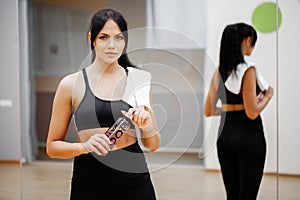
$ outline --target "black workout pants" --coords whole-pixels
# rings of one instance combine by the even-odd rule
[[[266,144],[261,120],[260,116],[254,120],[249,120],[243,110],[238,112],[223,113],[221,119],[221,123],[219,131],[219,138],[217,144],[218,157],[221,167],[222,174],[228,200],[255,200],[257,196],[262,178],[264,167],[266,152]]]

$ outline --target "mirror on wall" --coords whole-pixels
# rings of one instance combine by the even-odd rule
[[[161,150],[152,154],[146,154],[152,174],[153,181],[156,187],[158,199],[183,199],[199,197],[220,199],[225,196],[225,192],[219,167],[216,157],[215,145],[217,137],[217,124],[213,124],[202,115],[205,94],[210,80],[211,72],[217,68],[220,38],[222,31],[227,24],[242,21],[252,24],[252,19],[256,9],[262,2],[250,2],[246,3],[210,1],[196,1],[190,0],[189,4],[178,1],[133,1],[129,2],[113,1],[102,1],[103,5],[97,8],[112,7],[120,11],[128,21],[129,27],[129,39],[128,52],[130,59],[140,67],[150,72],[153,78],[152,93],[162,138]],[[28,170],[29,166],[38,168],[46,174],[52,174],[50,181],[32,182],[35,188],[41,188],[33,193],[26,189],[28,185],[23,186],[24,196],[38,196],[44,186],[57,189],[48,192],[49,196],[61,197],[67,195],[72,173],[72,162],[68,160],[49,159],[45,153],[45,142],[51,109],[51,105],[56,87],[61,78],[67,74],[79,70],[88,53],[88,46],[85,38],[89,19],[95,9],[79,9],[69,5],[51,5],[43,2],[33,1],[32,7],[32,51],[33,57],[31,66],[34,73],[35,97],[35,122],[38,152],[34,164],[24,166],[22,170]],[[251,59],[260,65],[262,72],[271,83],[275,84],[275,52],[265,55],[260,53],[276,48],[276,32],[268,34],[259,34],[259,40],[255,51]],[[270,124],[266,124],[266,134],[269,149],[265,169],[270,175],[264,177],[259,196],[263,198],[276,196],[276,173],[275,128]],[[264,117],[274,122],[275,101],[265,112]],[[76,139],[74,135],[75,130],[71,123],[68,136],[70,140]],[[25,173],[24,180],[32,181],[32,175]],[[231,3],[240,4],[239,9],[232,9]],[[196,183],[186,186],[191,179]],[[56,180],[63,186],[58,188]],[[177,12],[186,13],[178,16]],[[231,12],[221,12],[224,10],[231,10]],[[219,121],[217,116],[214,120]]]
[[[231,23],[244,22],[254,26],[258,34],[258,40],[252,55],[248,60],[256,64],[262,74],[275,89],[275,95],[262,114],[267,150],[264,172],[258,196],[259,199],[298,199],[299,177],[299,161],[296,154],[299,150],[297,143],[298,137],[296,131],[297,107],[294,103],[299,95],[298,90],[292,90],[299,85],[296,77],[298,64],[297,35],[300,4],[298,0],[283,2],[257,0],[244,2],[232,0],[221,1],[215,0],[189,0],[185,2],[170,0],[166,1],[150,0],[131,0],[126,2],[119,0],[85,1],[76,1],[71,4],[59,1],[34,0],[18,2],[27,2],[26,10],[28,17],[28,43],[23,43],[29,50],[27,71],[20,72],[26,83],[30,77],[30,87],[21,88],[22,101],[21,134],[22,151],[20,160],[23,162],[18,173],[1,164],[1,177],[7,178],[7,172],[17,175],[20,179],[9,177],[6,196],[12,193],[13,183],[18,179],[21,199],[68,199],[72,173],[72,159],[50,159],[45,152],[45,144],[54,94],[58,83],[66,75],[81,69],[89,53],[89,46],[86,38],[90,17],[96,10],[106,7],[114,8],[122,13],[128,22],[129,30],[128,56],[135,64],[152,74],[154,110],[157,115],[158,123],[162,136],[162,148],[155,153],[146,155],[158,199],[226,199],[225,189],[223,184],[215,146],[217,139],[219,117],[207,118],[202,114],[204,101],[213,71],[217,68],[221,35],[226,25]],[[74,142],[77,138],[75,126],[72,119],[66,140]],[[280,8],[276,15],[276,7]],[[20,19],[20,23],[26,23]]]

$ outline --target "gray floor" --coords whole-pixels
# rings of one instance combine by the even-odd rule
[[[186,154],[178,159],[178,154],[161,154],[154,157],[147,157],[153,181],[156,191],[158,200],[195,200],[199,199],[204,200],[226,199],[221,175],[219,171],[207,171],[203,169],[202,161],[198,159],[196,154]],[[68,161],[62,162],[44,160],[35,162],[31,164],[26,164],[22,166],[21,171],[18,164],[0,164],[0,200],[18,199],[31,200],[61,200],[68,199],[69,195],[70,181],[72,169],[72,163]],[[300,200],[300,176],[280,176],[278,185],[279,193],[278,199],[289,200]],[[264,175],[258,199],[269,200],[274,200],[277,196],[277,176],[271,175]],[[170,164],[170,160],[177,160]]]

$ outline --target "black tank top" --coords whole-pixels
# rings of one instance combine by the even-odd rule
[[[219,82],[219,86],[218,95],[223,105],[224,104],[243,104],[243,96],[241,92],[237,94],[235,94],[229,91],[226,87],[223,81],[221,79]],[[258,95],[261,90],[260,89],[257,83],[256,86],[256,94]]]
[[[99,98],[95,96],[90,88],[85,68],[82,71],[84,79],[85,85],[85,92],[84,96],[79,105],[77,109],[74,113],[75,121],[76,126],[78,131],[95,128],[101,128],[108,127],[112,126],[117,119],[122,116],[121,110],[128,111],[128,109],[132,107],[127,103],[122,100],[104,100]],[[131,122],[131,128],[134,128],[134,126]]]

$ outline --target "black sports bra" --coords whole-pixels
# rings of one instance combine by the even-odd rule
[[[104,100],[99,98],[94,95],[89,86],[88,78],[86,72],[85,67],[82,71],[84,79],[85,85],[85,92],[84,96],[79,105],[77,109],[74,113],[75,121],[76,126],[78,131],[95,128],[101,128],[108,127],[112,126],[117,119],[122,116],[121,110],[129,111],[127,110],[132,107],[127,103],[122,100]],[[131,128],[134,128],[134,126],[131,122]]]

